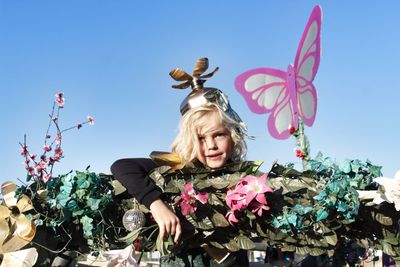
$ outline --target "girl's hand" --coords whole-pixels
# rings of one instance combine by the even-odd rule
[[[150,206],[150,210],[155,220],[159,227],[159,235],[162,240],[166,239],[169,235],[174,236],[174,243],[176,244],[180,240],[181,234],[181,227],[179,219],[172,210],[165,205],[160,199],[156,199]]]

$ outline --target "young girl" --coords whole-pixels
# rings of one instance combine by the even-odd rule
[[[184,101],[181,106],[182,116],[178,133],[172,145],[172,151],[179,160],[175,164],[175,168],[203,166],[208,169],[212,170],[224,167],[227,163],[231,163],[243,161],[246,153],[246,145],[245,141],[246,129],[239,117],[230,106],[226,96],[220,90],[213,88],[201,88],[204,81],[194,74],[192,82],[193,91]],[[120,181],[137,200],[149,208],[159,228],[159,234],[162,239],[172,236],[176,244],[180,241],[182,230],[179,218],[162,200],[162,192],[148,175],[151,170],[158,166],[159,157],[153,157],[154,160],[141,158],[119,159],[110,167],[115,178]],[[209,247],[203,248],[190,248],[172,258],[162,258],[160,264],[170,266],[248,266],[247,252],[241,251],[232,253]],[[217,255],[218,262],[208,255]],[[206,59],[200,59],[196,65],[201,61]]]

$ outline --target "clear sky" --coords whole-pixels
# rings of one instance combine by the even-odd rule
[[[400,168],[399,145],[400,53],[400,2],[396,1],[228,1],[125,1],[74,0],[70,1],[0,1],[0,144],[1,150],[0,181],[24,179],[25,173],[19,145],[25,133],[32,152],[40,154],[55,92],[64,92],[66,102],[60,118],[61,127],[66,128],[86,119],[87,114],[95,117],[95,125],[64,133],[63,145],[65,157],[55,168],[55,174],[84,169],[90,164],[92,171],[109,173],[109,167],[116,159],[126,157],[145,157],[153,150],[167,151],[177,131],[180,101],[190,92],[171,89],[172,80],[167,73],[177,66],[190,72],[197,58],[209,57],[211,69],[219,65],[220,70],[206,85],[222,89],[229,97],[232,105],[248,126],[250,135],[256,136],[256,140],[248,142],[249,148],[248,159],[265,160],[263,170],[268,171],[274,159],[284,163],[291,161],[299,163],[293,152],[295,139],[275,140],[268,134],[266,126],[267,115],[258,115],[250,112],[244,100],[234,88],[234,78],[241,73],[255,67],[272,67],[286,70],[288,63],[293,63],[298,43],[312,9],[318,3],[323,8],[322,42],[322,55],[319,71],[314,81],[318,95],[318,110],[314,126],[305,129],[311,144],[311,155],[315,156],[318,151],[339,161],[346,159],[368,159],[381,166],[384,175],[390,177]]]

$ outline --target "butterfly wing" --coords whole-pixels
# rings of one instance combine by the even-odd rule
[[[319,67],[321,50],[320,39],[322,16],[322,11],[320,6],[316,6],[313,10],[311,14],[299,44],[295,60],[294,68],[296,73],[296,90],[297,88],[298,109],[299,115],[307,126],[312,126],[315,119],[317,108],[317,96],[315,87],[312,82],[314,79]]]
[[[235,83],[235,87],[245,99],[251,111],[260,114],[272,112],[268,120],[268,128],[271,135],[278,139],[287,139],[290,135],[290,127],[293,126],[297,127],[298,120],[293,111],[293,102],[290,97],[288,90],[287,79],[287,73],[278,69],[268,68],[257,68],[243,73],[236,78]]]

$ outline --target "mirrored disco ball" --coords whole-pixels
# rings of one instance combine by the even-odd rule
[[[128,231],[132,231],[144,226],[145,222],[145,218],[144,214],[140,210],[134,209],[129,209],[131,210],[126,211],[124,215],[123,216],[123,220],[122,218],[123,225]]]

